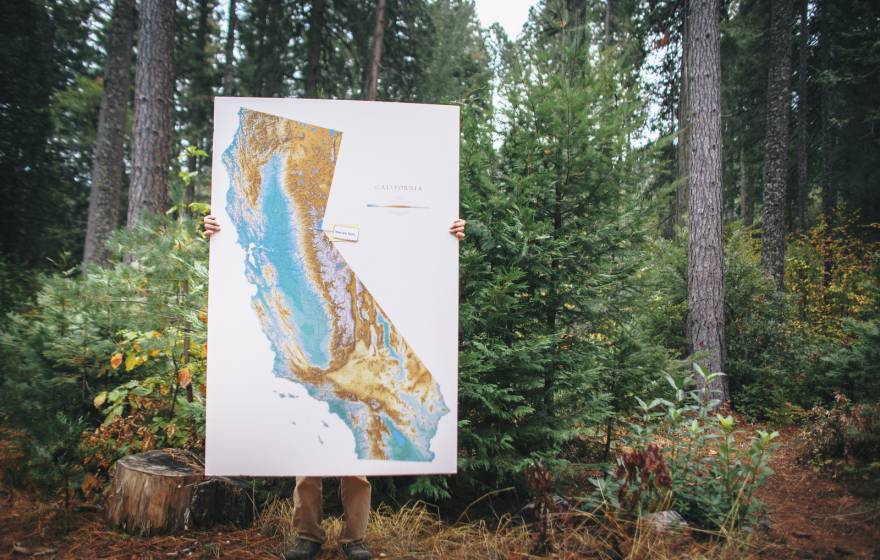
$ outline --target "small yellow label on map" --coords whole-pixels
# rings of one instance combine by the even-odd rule
[[[358,226],[350,225],[334,225],[330,230],[330,236],[333,241],[342,241],[357,242],[359,237],[359,230]]]

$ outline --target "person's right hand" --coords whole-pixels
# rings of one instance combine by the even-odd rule
[[[208,215],[204,217],[204,235],[209,238],[214,234],[219,232],[221,228],[219,223],[217,219],[214,215]]]

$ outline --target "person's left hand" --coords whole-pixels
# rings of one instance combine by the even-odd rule
[[[465,237],[465,233],[466,221],[457,217],[450,228],[449,233],[456,237],[459,240],[463,240]]]

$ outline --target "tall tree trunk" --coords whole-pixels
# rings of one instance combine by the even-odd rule
[[[137,72],[136,76],[131,189],[129,193],[128,224],[129,229],[136,227],[147,213],[163,211],[167,205],[171,152],[171,139],[173,108],[173,77],[172,58],[174,42],[174,0],[142,0],[139,21]]]
[[[323,33],[325,9],[325,0],[312,0],[308,36],[307,40],[308,44],[308,55],[305,88],[305,93],[306,97],[313,98],[317,97],[318,89],[318,85],[320,81],[321,65],[322,37]]]
[[[826,221],[829,225],[833,223],[833,215],[837,200],[837,193],[832,177],[832,139],[831,120],[832,114],[830,85],[826,76],[820,83],[820,153],[822,201],[822,211]],[[823,73],[827,75],[831,70],[831,49],[829,0],[820,0],[819,5],[819,20],[820,24],[819,45],[820,61]]]
[[[376,100],[378,81],[384,38],[386,0],[378,0],[376,12],[375,23],[372,41],[372,53],[370,63],[370,71],[367,86],[365,89],[365,100]]]
[[[791,70],[791,34],[793,17],[792,0],[771,0],[770,55],[768,74],[767,117],[763,179],[764,184],[761,265],[763,272],[773,278],[778,289],[782,289],[784,278],[785,234],[785,208],[788,167],[789,125],[789,105]]]
[[[672,225],[675,232],[685,224],[685,218],[688,208],[689,187],[688,180],[689,169],[688,122],[688,60],[689,40],[688,8],[689,0],[684,0],[682,28],[682,54],[680,78],[678,140],[676,155],[678,171],[678,184],[674,201]]]
[[[118,225],[118,219],[121,185],[123,175],[126,120],[132,82],[132,50],[137,16],[135,0],[116,0],[113,9],[108,49],[108,55],[104,77],[104,87],[99,114],[92,169],[92,179],[84,253],[84,262],[104,263],[107,257],[106,243],[111,233]]]
[[[809,182],[808,175],[807,146],[807,124],[808,112],[807,97],[808,63],[809,49],[808,45],[809,37],[808,0],[800,0],[801,11],[800,15],[798,75],[798,145],[797,149],[798,189],[798,219],[800,228],[805,230],[808,226]]]
[[[724,366],[724,343],[722,209],[722,137],[721,133],[719,0],[690,0],[688,8],[688,36],[687,81],[689,167],[688,304],[688,333],[692,352],[704,354],[703,364],[708,372],[721,372]],[[711,381],[708,388],[710,397],[724,401],[728,400],[726,377],[722,376]]]
[[[222,81],[223,95],[228,96],[233,95],[234,83],[234,79],[233,75],[234,65],[235,30],[237,21],[236,6],[236,0],[229,0],[229,11],[227,23],[227,34],[224,51],[225,55],[224,70]]]
[[[199,63],[195,74],[193,78],[191,114],[192,136],[189,141],[192,145],[206,150],[208,142],[208,132],[211,128],[211,115],[210,106],[213,94],[210,56],[207,50],[209,31],[209,20],[212,8],[207,0],[199,0],[198,7],[198,13],[199,17],[195,43],[196,53]],[[182,213],[187,214],[189,205],[195,200],[196,180],[190,180],[185,187],[183,202],[181,209]],[[191,171],[198,171],[201,163],[201,158],[195,154],[188,158],[187,168]]]
[[[739,176],[740,198],[740,217],[744,225],[751,226],[753,222],[753,205],[750,186],[749,188],[747,173],[745,166],[745,150],[741,146],[739,157]]]

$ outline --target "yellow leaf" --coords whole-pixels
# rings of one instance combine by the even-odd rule
[[[103,391],[100,393],[94,398],[93,403],[95,407],[96,408],[100,408],[104,402],[105,402],[107,397],[107,391]]]
[[[202,358],[207,358],[208,352],[208,347],[207,343],[205,343],[202,345],[201,354]]]
[[[125,371],[130,371],[140,364],[138,362],[138,357],[134,354],[127,354],[125,361]]]
[[[113,369],[117,369],[120,365],[122,362],[123,357],[121,353],[115,353],[111,358],[110,362],[111,366]]]
[[[160,350],[155,348],[150,350],[149,349],[148,353],[150,357],[155,357],[159,356],[160,352]]]
[[[186,388],[191,382],[191,374],[190,369],[187,367],[181,369],[178,373],[178,378],[177,376],[178,383],[181,387]]]

